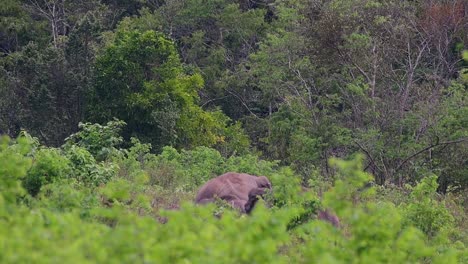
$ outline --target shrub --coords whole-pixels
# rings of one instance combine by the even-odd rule
[[[295,204],[300,204],[302,201],[301,193],[300,178],[289,168],[286,167],[281,169],[276,173],[271,175],[271,179],[273,191],[273,197],[275,206],[280,207],[291,206]]]
[[[20,180],[24,178],[27,174],[27,172],[31,165],[31,158],[26,156],[29,152],[31,148],[31,143],[26,137],[19,137],[16,142],[12,142],[8,136],[0,136],[0,208],[3,208],[3,202],[11,203],[15,201],[18,196],[24,193],[24,190],[21,186]],[[2,213],[2,209],[0,209],[0,214]]]
[[[179,188],[187,190],[193,190],[212,178],[229,171],[253,174],[254,175],[270,175],[276,171],[279,163],[275,162],[264,161],[253,155],[233,156],[226,159],[215,149],[204,147],[198,147],[191,150],[183,150],[179,152],[173,147],[165,146],[161,154],[157,155],[148,154],[142,155],[142,160],[140,168],[146,171],[149,175],[151,184],[155,184],[169,189]],[[135,157],[129,157],[129,159],[135,160]]]
[[[456,263],[461,257],[462,250],[446,251],[441,251],[427,243],[424,233],[413,227],[408,227],[404,225],[403,217],[397,207],[390,202],[375,201],[373,187],[368,188],[364,187],[371,179],[370,175],[362,171],[362,156],[358,155],[353,160],[347,161],[332,159],[330,163],[338,169],[339,178],[332,189],[325,193],[323,202],[325,206],[333,208],[345,224],[343,233],[331,228],[330,226],[312,221],[295,229],[293,233],[293,238],[297,236],[296,245],[288,247],[290,249],[289,254],[294,258],[294,262],[305,263],[395,263],[436,262],[443,260],[439,263]]]
[[[126,123],[120,120],[112,120],[105,125],[86,123],[79,123],[80,131],[66,138],[63,148],[66,149],[74,145],[85,148],[87,150],[99,161],[105,160],[117,152],[116,147],[124,141],[119,134]]]
[[[409,202],[401,205],[403,212],[405,225],[413,225],[431,237],[436,235],[442,228],[453,228],[454,221],[453,217],[443,203],[439,202],[436,198],[437,194],[436,191],[438,186],[437,181],[437,176],[433,175],[422,179],[418,185],[414,187],[411,193]]]
[[[66,179],[64,180],[59,180],[49,184],[42,186],[41,190],[37,196],[37,204],[33,204],[33,206],[41,207],[50,209],[51,211],[55,211],[60,213],[65,212],[78,212],[82,218],[90,217],[90,213],[91,209],[99,206],[100,205],[98,197],[96,193],[93,189],[79,187],[74,180]]]
[[[74,145],[72,145],[67,147],[65,154],[71,163],[72,171],[69,177],[75,178],[79,182],[88,186],[98,186],[107,182],[114,177],[117,173],[118,167],[115,163],[111,162],[97,162],[91,153],[87,149]]]
[[[407,219],[411,219],[411,210],[400,210],[393,203],[376,200],[373,187],[366,188],[371,176],[362,171],[362,156],[349,161],[333,160],[330,165],[335,166],[338,174],[335,186],[324,194],[323,205],[337,212],[343,223],[342,230],[323,222],[314,220],[309,214],[320,205],[310,192],[301,193],[300,178],[288,167],[274,169],[265,163],[252,169],[272,170],[271,178],[275,191],[271,195],[273,208],[267,208],[261,199],[251,215],[240,215],[224,205],[197,206],[188,201],[194,197],[192,193],[168,190],[148,184],[149,177],[141,167],[135,166],[130,177],[114,177],[97,188],[83,184],[77,178],[65,179],[58,177],[52,183],[43,184],[37,197],[27,197],[29,204],[17,199],[24,192],[19,184],[30,165],[28,143],[18,139],[18,143],[5,140],[0,144],[0,165],[6,160],[18,166],[0,167],[0,203],[14,203],[14,206],[0,207],[0,227],[1,263],[48,262],[130,262],[169,263],[176,262],[211,263],[445,263],[466,262],[465,245],[460,241],[453,243],[444,236],[441,228],[436,236],[427,236],[412,223],[407,224]],[[185,169],[184,175],[190,175],[192,167],[197,172],[204,170],[214,174],[213,159],[204,167],[200,164],[183,167],[184,154],[190,151],[180,153],[171,148],[159,155],[148,154],[142,145],[123,156],[133,159],[119,161],[132,163],[140,156],[135,153],[143,153],[143,164],[150,162],[173,162],[174,166]],[[95,164],[89,153],[82,147],[70,148],[66,151],[76,150],[76,155],[67,154],[71,166]],[[427,179],[413,189],[412,199],[430,196],[435,191],[434,179]],[[160,208],[174,196],[183,197],[181,208],[153,212],[151,205]],[[61,153],[55,149],[38,149],[36,156],[54,157],[54,162],[61,161]],[[202,153],[209,158],[218,157],[215,151],[201,149],[197,160],[203,163]],[[165,224],[157,223],[161,216],[165,218]],[[221,159],[221,166],[225,166],[226,159]],[[221,211],[223,215],[213,216]]]
[[[164,147],[162,153],[159,155],[146,155],[145,160],[143,165],[143,169],[148,173],[150,185],[157,185],[166,189],[173,190],[176,188],[184,188],[190,185],[189,181],[186,176],[188,169],[184,169],[184,167],[181,162],[181,155],[175,148],[167,146],[168,147]]]
[[[70,161],[65,157],[61,153],[59,149],[49,148],[40,148],[35,154],[33,160],[32,166],[23,180],[23,185],[28,192],[32,195],[35,196],[39,191],[43,185],[54,182],[55,180],[67,177],[71,173]]]
[[[225,171],[231,171],[247,173],[254,175],[264,175],[266,176],[271,175],[278,170],[279,166],[279,161],[268,161],[259,159],[257,156],[248,154],[240,156],[232,156],[228,158],[225,162],[223,169]]]
[[[220,153],[216,150],[210,148],[204,147],[198,147],[193,150],[189,151],[181,150],[181,159],[180,161],[184,168],[188,168],[188,178],[191,182],[192,186],[199,186],[215,176],[222,174],[222,167],[224,160]]]

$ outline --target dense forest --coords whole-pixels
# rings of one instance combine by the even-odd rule
[[[0,263],[248,263],[468,263],[468,2],[463,0],[55,0],[1,0],[0,9]],[[241,215],[222,200],[202,207],[192,204],[198,188],[208,180],[229,171],[268,176],[273,187],[249,215]],[[341,219],[339,228],[317,218],[318,210],[331,210]]]

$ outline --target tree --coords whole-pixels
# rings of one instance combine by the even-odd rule
[[[25,129],[48,144],[59,145],[63,139],[75,129],[73,123],[76,113],[74,106],[76,85],[70,77],[72,73],[70,72],[62,49],[58,49],[52,46],[41,48],[34,42],[24,46],[21,52],[16,52],[0,60],[0,77],[3,81],[2,94],[6,95],[0,106],[0,119],[5,127],[0,128],[11,135],[17,135],[21,129]]]
[[[267,14],[268,6],[260,0],[253,3],[232,3],[238,1],[214,0],[205,1],[193,0],[169,0],[152,11],[148,8],[140,10],[141,16],[127,19],[122,22],[128,29],[151,30],[161,31],[176,42],[182,61],[198,68],[205,81],[205,88],[199,91],[202,105],[206,108],[220,106],[225,113],[230,117],[237,120],[241,111],[243,116],[247,112],[243,96],[237,91],[224,86],[226,71],[236,71],[236,67],[247,59],[248,55],[258,48],[258,43],[265,35],[269,27],[267,21]]]
[[[20,50],[20,48],[32,40],[43,43],[46,43],[44,36],[46,36],[45,24],[40,22],[38,24],[22,6],[22,1],[18,0],[4,0],[0,6],[0,54],[5,55]]]
[[[18,1],[8,1],[7,5],[0,7],[0,12],[6,16],[2,16],[0,25],[1,37],[5,29],[5,40],[0,40],[0,45],[4,50],[5,56],[0,57],[0,81],[3,85],[0,89],[0,131],[15,137],[21,129],[25,129],[45,143],[51,145],[60,145],[67,135],[77,130],[78,122],[83,119],[84,92],[90,86],[91,74],[90,69],[99,45],[100,34],[109,28],[109,10],[103,5],[94,0],[73,1],[53,1],[26,1],[22,4]]]
[[[223,126],[215,114],[203,110],[197,105],[198,97],[197,91],[203,87],[203,80],[199,73],[187,73],[181,63],[174,43],[161,34],[154,31],[127,31],[123,29],[117,31],[113,42],[108,45],[100,56],[96,59],[94,86],[89,96],[89,103],[87,107],[87,119],[98,122],[105,122],[115,117],[124,121],[128,124],[123,134],[127,139],[131,136],[137,136],[144,141],[149,142],[158,150],[165,145],[183,146],[187,147],[199,145],[212,145],[221,140],[220,136]]]

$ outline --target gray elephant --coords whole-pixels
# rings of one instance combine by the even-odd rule
[[[229,172],[212,179],[205,183],[200,189],[196,197],[195,202],[198,204],[204,204],[214,202],[217,197],[227,202],[233,207],[237,209],[242,213],[250,213],[258,200],[258,196],[262,197],[267,190],[271,189],[271,183],[266,176],[254,176],[249,174],[241,173]]]

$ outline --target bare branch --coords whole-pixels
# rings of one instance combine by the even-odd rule
[[[382,169],[379,168],[376,163],[372,156],[370,154],[359,142],[355,141],[354,143],[363,151],[364,151],[364,152],[369,159],[371,163],[372,164],[373,164],[375,168],[376,168],[380,171],[382,172]]]
[[[229,95],[225,96],[224,96],[216,98],[211,99],[202,104],[200,107],[202,107],[202,108],[209,103],[215,101],[224,99],[230,96],[227,96]]]
[[[259,118],[256,114],[251,111],[251,110],[241,97],[233,92],[227,89],[225,89],[227,92],[237,98],[242,104],[250,113],[251,114],[257,118]]]
[[[420,150],[415,153],[411,155],[401,162],[399,166],[396,168],[395,172],[399,171],[402,167],[405,164],[411,159],[418,155],[435,147],[443,145],[455,144],[463,142],[468,140],[468,138],[461,138],[461,139],[450,141],[442,142],[436,143],[438,144],[433,144]]]

